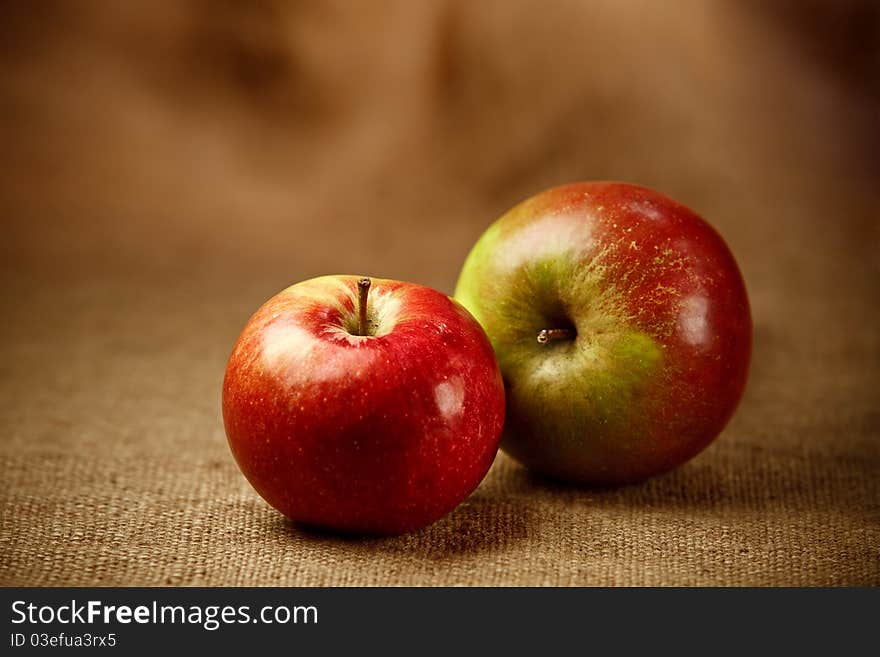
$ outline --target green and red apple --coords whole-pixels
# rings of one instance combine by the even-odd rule
[[[746,381],[751,349],[751,319],[745,286],[735,259],[719,234],[692,210],[657,192],[631,184],[605,182],[573,184],[546,191],[514,207],[487,230],[467,257],[454,295],[479,320],[492,342],[504,379],[507,401],[502,449],[536,472],[567,481],[594,484],[615,484],[639,481],[677,466],[703,450],[722,430],[738,405]]]
[[[223,386],[223,416],[230,448],[244,475],[265,500],[288,517],[305,524],[349,533],[394,534],[421,528],[451,511],[475,489],[490,467],[497,452],[504,418],[504,391],[500,372],[487,336],[465,308],[442,293],[420,285],[380,279],[361,279],[351,276],[327,276],[295,284],[268,300],[247,323],[229,359]]]

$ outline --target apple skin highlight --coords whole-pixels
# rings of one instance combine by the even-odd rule
[[[358,335],[358,276],[326,276],[293,285],[266,302],[247,323],[230,356],[223,385],[223,416],[230,448],[245,477],[267,502],[294,521],[325,529],[354,534],[396,534],[424,527],[453,510],[482,480],[496,456],[504,418],[504,391],[500,372],[490,344],[482,329],[466,310],[447,296],[425,286],[373,278],[367,304],[367,335]]]
[[[745,286],[734,258],[719,234],[694,212],[658,192],[622,182],[575,183],[541,193],[510,210],[484,233],[467,258],[454,295],[478,319],[493,343],[505,381],[508,409],[501,448],[537,473],[570,482],[607,485],[635,482],[679,466],[705,448],[723,430],[743,395],[751,353],[751,318]],[[545,330],[557,330],[559,339],[547,340]]]

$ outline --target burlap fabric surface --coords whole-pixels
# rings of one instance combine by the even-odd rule
[[[0,584],[16,585],[880,585],[880,231],[877,219],[876,45],[862,27],[877,18],[871,3],[809,3],[822,30],[802,22],[790,27],[788,3],[697,3],[672,17],[656,3],[559,3],[551,13],[540,3],[386,3],[358,11],[348,3],[218,5],[130,3],[123,17],[81,3],[60,3],[48,14],[4,8],[0,206],[3,221],[0,350]],[[660,188],[704,214],[724,234],[742,265],[754,308],[755,348],[751,379],[740,411],[716,443],[688,465],[641,485],[609,490],[574,489],[537,480],[502,454],[477,492],[450,516],[423,531],[393,539],[342,538],[305,531],[285,521],[248,487],[229,454],[219,413],[220,384],[228,352],[249,314],[270,295],[298,279],[334,271],[415,280],[451,292],[463,256],[489,222],[517,200],[557,182],[623,178]]]

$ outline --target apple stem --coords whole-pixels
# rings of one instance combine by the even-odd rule
[[[367,302],[369,290],[371,286],[371,279],[368,277],[364,277],[358,280],[358,334],[362,336],[368,335],[367,330]]]
[[[544,329],[539,332],[537,336],[537,342],[540,344],[547,344],[554,341],[565,340],[570,340],[575,337],[575,333],[572,329],[562,328],[557,329]]]

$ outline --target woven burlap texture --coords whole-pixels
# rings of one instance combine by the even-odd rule
[[[537,0],[467,3],[282,3],[131,2],[119,13],[80,1],[39,9],[36,4],[6,3],[0,23],[6,57],[0,59],[0,218],[0,585],[880,585],[880,250],[875,67],[863,51],[871,2],[811,3],[809,22],[798,3],[744,3],[710,0],[670,12],[664,3],[555,3],[553,12]],[[603,491],[542,483],[502,454],[477,492],[450,516],[418,533],[394,538],[357,539],[312,533],[291,525],[259,498],[240,474],[226,446],[220,411],[220,387],[228,353],[251,312],[284,286],[308,277],[336,272],[410,280],[451,292],[463,259],[481,232],[505,209],[541,189],[578,179],[624,179],[654,187],[693,207],[720,230],[741,264],[755,316],[754,359],[745,398],[729,426],[711,447],[680,469],[640,485]]]
[[[2,554],[0,583],[36,585],[306,585],[833,584],[877,584],[880,580],[876,430],[876,382],[862,355],[866,339],[877,354],[873,328],[825,340],[814,322],[792,322],[788,314],[757,318],[755,362],[745,401],[735,419],[715,445],[681,469],[641,485],[612,490],[582,490],[537,481],[503,454],[474,496],[446,519],[420,532],[392,539],[349,539],[311,533],[293,526],[266,505],[245,482],[228,452],[219,411],[219,389],[227,349],[246,314],[221,302],[222,293],[116,281],[46,285],[18,291],[17,324],[4,341],[2,395]]]

